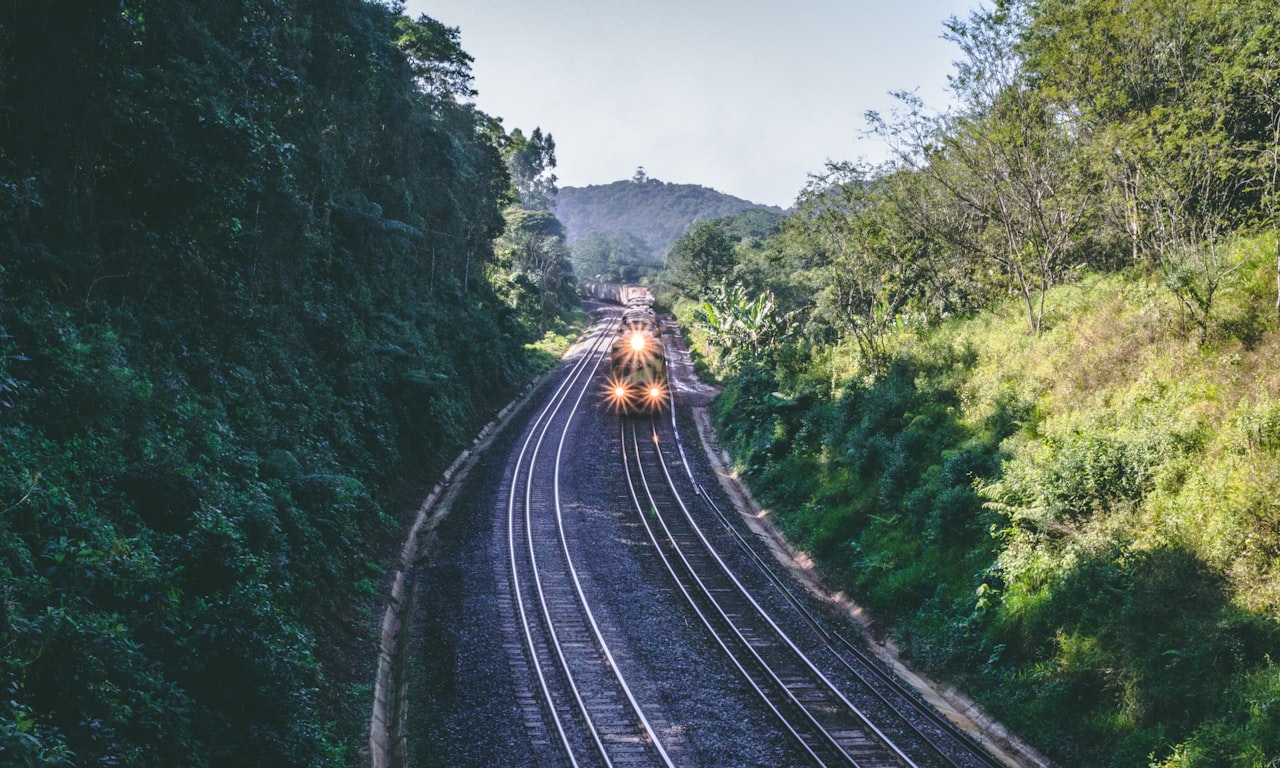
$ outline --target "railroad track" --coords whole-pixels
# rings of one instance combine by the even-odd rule
[[[911,754],[920,754],[927,764],[953,768],[1006,768],[1005,764],[992,755],[970,736],[948,720],[875,659],[816,616],[790,588],[789,583],[747,539],[729,514],[725,512],[695,479],[684,450],[673,412],[670,424],[670,439],[655,443],[667,465],[681,465],[694,493],[711,513],[713,524],[727,532],[737,546],[814,633],[823,649],[848,676],[854,679],[866,696],[874,700],[878,711],[895,723],[894,729],[904,734],[903,740],[912,744]]]
[[[667,467],[681,466],[689,489],[712,515],[703,522],[728,533],[733,541],[803,620],[817,638],[818,655],[835,660],[836,686],[807,659],[801,666],[811,667],[823,684],[806,681],[799,683],[836,700],[824,703],[827,713],[843,706],[868,725],[867,714],[881,727],[869,726],[888,746],[888,758],[839,747],[834,759],[822,754],[817,746],[839,744],[840,736],[807,734],[786,718],[786,704],[770,703],[770,707],[817,764],[894,765],[939,766],[943,768],[1000,768],[1004,765],[854,644],[826,626],[790,589],[787,582],[747,540],[739,528],[695,479],[681,440],[673,402],[669,430],[657,420],[648,421],[648,434],[641,438],[639,421],[623,426],[623,456],[634,504],[669,570],[680,584],[680,588],[726,652],[732,654],[733,643],[725,640],[715,624],[725,625],[730,617],[748,615],[744,608],[706,608],[716,594],[734,594],[727,586],[703,588],[697,573],[716,573],[709,560],[724,572],[771,629],[781,636],[778,646],[787,646],[802,654],[738,581],[701,530]],[[766,630],[730,630],[730,637],[767,637]],[[816,715],[799,719],[824,730]],[[761,697],[768,697],[767,686],[753,684]],[[749,663],[734,662],[748,676]],[[854,696],[864,709],[860,710],[849,701]],[[811,655],[815,653],[812,638],[808,638]],[[845,687],[848,697],[836,685]]]
[[[616,321],[599,325],[590,343],[566,373],[548,403],[526,430],[512,476],[507,503],[507,528],[510,592],[529,665],[536,675],[542,719],[549,723],[549,740],[557,742],[571,766],[674,766],[619,669],[583,591],[565,533],[559,493],[559,477],[565,436],[579,406],[590,387],[616,327]]]
[[[653,545],[682,594],[721,649],[815,765],[866,768],[918,768],[914,762],[839,690],[788,636],[734,575],[691,515],[669,472],[658,445],[659,437],[654,420],[623,419],[620,426],[624,466],[633,501]]]
[[[994,768],[1001,765],[882,667],[816,617],[740,531],[736,515],[726,515],[696,480],[681,443],[674,410],[669,418],[620,418],[622,456],[630,497],[648,537],[680,593],[730,661],[812,765],[869,768]],[[565,528],[560,499],[560,467],[567,435],[581,402],[598,383],[595,376],[615,329],[603,323],[564,373],[551,397],[517,441],[519,449],[506,494],[508,570],[501,594],[511,607],[512,653],[522,656],[534,687],[519,697],[538,752],[537,765],[608,766],[673,766],[684,760],[682,744],[663,746],[664,722],[651,724],[626,680],[584,593]],[[758,598],[771,590],[755,573],[746,587],[715,547],[727,552],[739,547],[785,600]],[[731,558],[744,575],[753,571],[735,551]],[[696,514],[685,501],[696,495]],[[784,617],[785,630],[768,611]],[[803,621],[787,614],[790,606]]]

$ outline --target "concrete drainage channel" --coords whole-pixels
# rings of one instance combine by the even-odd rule
[[[494,435],[526,400],[543,379],[539,378],[525,388],[520,397],[505,407],[481,430],[470,448],[464,450],[446,470],[416,513],[393,570],[389,600],[382,622],[369,741],[372,768],[404,768],[408,767],[407,736],[403,726],[407,719],[408,694],[407,651],[409,640],[408,615],[413,602],[412,571],[417,564],[419,554],[426,549],[435,530],[447,514],[457,487],[480,455],[489,445]]]

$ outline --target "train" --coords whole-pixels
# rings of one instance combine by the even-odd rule
[[[581,286],[585,295],[623,305],[623,311],[617,334],[611,345],[609,357],[609,373],[605,390],[605,399],[616,413],[627,415],[653,414],[662,410],[670,404],[670,390],[660,325],[653,307],[654,297],[646,287],[626,284],[584,281]]]
[[[579,290],[584,296],[622,305],[626,307],[637,301],[647,302],[648,306],[653,307],[654,298],[647,287],[638,285],[607,281],[579,280]]]

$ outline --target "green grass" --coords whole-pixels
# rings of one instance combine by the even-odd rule
[[[1161,283],[1140,273],[1093,276],[1052,291],[1045,330],[1031,336],[1016,305],[892,339],[893,361],[877,378],[864,376],[845,348],[810,351],[807,364],[777,371],[749,371],[729,385],[715,414],[738,464],[788,535],[892,628],[915,663],[970,690],[1011,727],[1066,766],[1259,766],[1280,764],[1278,684],[1273,659],[1280,647],[1280,395],[1280,340],[1275,313],[1274,262],[1260,239],[1235,245],[1251,262],[1221,294],[1206,343]],[[791,408],[771,406],[767,394],[781,389],[794,395]]]
[[[574,316],[566,320],[558,320],[537,340],[524,346],[530,370],[536,373],[543,373],[553,368],[560,362],[561,358],[586,327],[588,320],[585,312],[579,310]]]

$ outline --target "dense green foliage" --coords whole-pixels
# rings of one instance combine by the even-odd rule
[[[757,208],[750,208],[735,214],[718,219],[716,223],[731,242],[752,247],[759,247],[765,240],[777,232],[786,215],[773,209]]]
[[[777,307],[772,292],[774,286],[781,287],[783,282],[775,249],[784,215],[765,209],[747,209],[731,216],[696,223],[672,244],[652,287],[661,304],[680,307],[682,314],[696,313],[704,327],[709,319],[712,326],[719,326],[716,317],[741,328],[747,325],[759,326],[757,321],[740,322],[755,312],[745,309],[750,305],[762,310],[767,303],[767,314],[772,315]],[[724,354],[733,355],[735,350],[726,348]],[[742,285],[744,281],[752,285],[750,291]],[[756,351],[757,344],[748,344]]]
[[[535,128],[527,138],[518,127],[511,132],[504,151],[512,181],[521,205],[528,210],[551,210],[557,192],[556,179],[553,170],[556,164],[554,138],[548,133],[544,134],[540,128]]]
[[[1280,755],[1277,652],[1280,647],[1280,511],[1273,494],[1280,472],[1280,441],[1275,439],[1280,388],[1273,364],[1280,352],[1280,333],[1267,331],[1248,344],[1231,337],[1201,347],[1172,297],[1158,282],[1121,275],[1053,289],[1049,296],[1057,305],[1041,335],[1029,336],[1016,305],[896,339],[894,352],[880,375],[860,376],[856,344],[818,350],[808,359],[784,347],[772,367],[746,366],[716,405],[720,426],[745,474],[784,531],[891,630],[917,666],[962,685],[1009,725],[1065,765],[1118,766],[1146,764],[1268,766]],[[1271,266],[1255,252],[1248,280],[1222,309],[1230,319],[1251,317],[1269,302]]]
[[[1280,763],[1280,507],[1273,493],[1280,476],[1277,286],[1280,180],[1280,22],[1272,3],[1144,0],[1007,0],[946,26],[962,54],[952,81],[960,106],[939,116],[908,95],[897,114],[870,118],[894,156],[880,167],[834,162],[810,183],[776,236],[738,246],[733,272],[703,297],[677,304],[699,350],[713,350],[706,362],[727,381],[715,415],[739,465],[784,530],[892,631],[917,664],[968,689],[1008,724],[1065,766],[1274,766]],[[721,315],[753,305],[753,295],[796,321],[789,339],[762,344],[721,332]]]
[[[492,250],[514,193],[507,164],[522,145],[470,104],[470,57],[458,47],[456,30],[365,0],[147,0],[75,5],[19,0],[0,9],[0,590],[0,761],[7,765],[355,765],[366,733],[374,652],[372,610],[381,598],[383,567],[418,492],[531,369],[530,344],[551,318],[542,283],[523,290]]]
[[[661,256],[655,256],[643,239],[633,233],[624,231],[594,233],[576,241],[570,246],[571,256],[575,271],[579,274],[603,281],[633,283],[650,282],[657,273],[661,271],[663,261]]]
[[[707,239],[706,222],[697,222],[670,246],[666,254],[653,252],[641,237],[628,231],[597,232],[575,241],[571,244],[572,260],[578,273],[606,281],[639,282],[656,286],[662,282],[662,291],[675,291],[681,276],[672,273],[680,271],[667,269],[672,254],[676,254],[676,263],[693,248],[692,238]],[[761,208],[747,208],[735,214],[713,220],[718,233],[734,250],[743,247],[759,247],[764,240],[776,232],[784,215],[774,210]],[[725,261],[736,263],[736,256]]]
[[[684,296],[705,296],[709,294],[713,286],[723,282],[731,275],[736,264],[734,245],[716,223],[708,221],[697,223],[673,244],[667,257],[663,277],[664,281]]]
[[[490,279],[497,293],[518,316],[535,326],[540,336],[577,306],[576,284],[561,223],[547,210],[531,210],[513,206],[506,211],[506,228],[497,243],[497,257],[490,269]]]
[[[661,260],[670,246],[696,222],[729,216],[753,208],[772,210],[699,185],[665,183],[638,173],[635,179],[585,187],[563,187],[556,197],[554,211],[564,224],[570,244],[599,233],[629,233],[643,239],[654,259]]]
[[[723,284],[716,286],[702,303],[694,308],[692,315],[695,324],[707,341],[716,362],[731,367],[745,360],[759,359],[766,351],[777,346],[787,336],[790,317],[778,315],[775,298],[769,293],[750,296],[739,282],[730,288]]]

